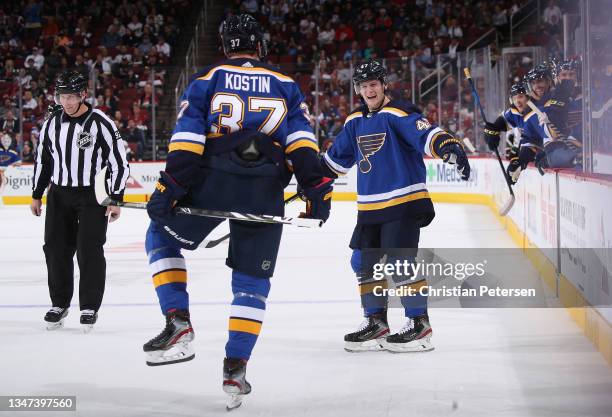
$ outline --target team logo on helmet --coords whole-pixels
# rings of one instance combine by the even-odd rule
[[[384,144],[386,136],[386,133],[379,133],[375,134],[365,135],[357,137],[357,141],[358,147],[363,157],[359,162],[359,168],[362,173],[367,173],[371,171],[372,165],[369,159],[372,156],[381,149]]]
[[[93,139],[91,133],[82,131],[77,136],[76,144],[77,143],[78,148],[83,150],[86,149],[90,148],[93,144]]]

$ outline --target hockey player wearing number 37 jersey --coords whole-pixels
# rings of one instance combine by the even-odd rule
[[[221,36],[227,60],[204,70],[191,82],[183,96],[181,107],[170,143],[166,166],[146,208],[152,220],[146,238],[146,247],[154,284],[166,322],[165,330],[144,345],[148,365],[154,366],[191,360],[195,354],[191,346],[194,332],[190,322],[186,264],[181,249],[194,250],[212,230],[224,220],[214,218],[172,215],[175,203],[185,206],[214,210],[282,216],[284,212],[284,190],[294,172],[307,202],[306,217],[328,220],[333,180],[324,177],[318,158],[318,145],[309,123],[303,97],[296,83],[276,69],[260,62],[266,50],[262,29],[254,18],[248,15],[231,16],[221,26]],[[246,365],[260,333],[282,233],[282,225],[229,220],[230,240],[226,263],[232,270],[231,286],[233,295],[228,326],[229,334],[223,368],[223,390],[230,395],[229,409],[239,406],[242,397],[252,390],[245,378]]]
[[[346,174],[353,165],[357,164],[357,194],[358,220],[349,246],[353,249],[351,265],[358,278],[362,304],[366,318],[358,330],[345,336],[346,351],[360,351],[385,349],[394,352],[424,351],[433,349],[430,339],[432,333],[427,312],[427,298],[418,291],[426,284],[425,278],[397,274],[391,275],[397,287],[408,295],[400,297],[408,322],[397,334],[389,335],[387,319],[386,281],[377,280],[372,271],[374,265],[386,254],[386,263],[403,262],[414,262],[420,234],[420,228],[428,225],[434,218],[434,209],[425,185],[426,171],[422,155],[428,155],[456,165],[463,180],[469,179],[470,166],[460,141],[447,132],[431,124],[412,104],[386,97],[386,70],[380,61],[372,60],[356,67],[353,77],[355,91],[365,104],[348,116],[343,129],[323,158],[326,174],[331,177]]]

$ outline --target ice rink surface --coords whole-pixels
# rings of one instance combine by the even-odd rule
[[[563,309],[430,309],[436,351],[416,354],[392,354],[385,352],[351,354],[343,351],[343,334],[355,330],[362,320],[355,279],[349,264],[350,251],[347,246],[355,219],[355,203],[335,203],[330,221],[320,231],[286,227],[262,332],[246,373],[254,389],[232,416],[421,416],[612,417],[612,370]],[[121,219],[109,226],[107,246],[107,288],[98,323],[91,334],[80,333],[76,295],[64,329],[53,332],[44,330],[42,318],[49,306],[44,257],[42,249],[44,218],[34,218],[25,206],[0,209],[0,395],[77,395],[77,412],[1,413],[20,417],[40,415],[144,417],[163,416],[217,416],[226,414],[221,382],[230,298],[230,271],[224,264],[228,244],[187,253],[192,319],[196,333],[194,361],[155,368],[146,366],[141,345],[160,332],[164,325],[148,270],[143,237],[149,219],[142,210],[124,210]],[[512,241],[486,206],[436,204],[437,218],[421,235],[421,247],[514,247]],[[397,330],[404,322],[400,309],[390,311],[391,330]],[[532,274],[527,263],[516,270],[520,274]]]

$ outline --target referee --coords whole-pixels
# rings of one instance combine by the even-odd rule
[[[48,270],[48,283],[52,307],[46,314],[44,319],[49,330],[61,328],[72,299],[74,284],[74,269],[73,258],[76,251],[80,274],[79,288],[80,320],[84,331],[88,332],[96,322],[105,287],[106,264],[103,247],[106,240],[107,223],[116,220],[121,213],[118,207],[103,207],[97,204],[94,190],[95,176],[104,166],[108,166],[111,177],[111,196],[121,201],[129,172],[123,141],[113,121],[102,112],[85,103],[88,82],[85,76],[76,71],[66,71],[58,77],[55,87],[55,102],[59,104],[42,126],[34,168],[32,201],[30,208],[35,217],[41,215],[42,195],[51,182],[47,196],[47,207],[43,248]]]

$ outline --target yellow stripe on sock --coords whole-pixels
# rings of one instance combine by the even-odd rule
[[[172,283],[187,283],[187,274],[186,270],[170,270],[168,271],[161,272],[153,276],[153,281],[155,288],[165,284]]]
[[[364,295],[368,294],[373,293],[375,288],[379,287],[383,289],[387,289],[388,285],[386,280],[380,280],[378,281],[372,282],[364,284],[359,285],[359,287],[360,295]]]
[[[240,319],[236,318],[230,318],[229,323],[229,331],[236,331],[254,334],[255,335],[259,335],[262,325],[261,323],[253,321]]]

